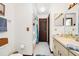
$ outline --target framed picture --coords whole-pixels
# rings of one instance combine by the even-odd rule
[[[0,4],[0,15],[3,16],[5,15],[5,5],[1,3]]]

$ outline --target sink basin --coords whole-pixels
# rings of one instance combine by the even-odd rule
[[[71,34],[65,34],[64,37],[67,38],[73,38],[75,37]]]
[[[68,34],[69,35],[64,35],[65,38],[73,39],[74,40],[78,42],[79,42],[79,36]]]

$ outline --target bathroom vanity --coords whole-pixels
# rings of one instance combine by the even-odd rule
[[[79,42],[76,42],[74,39],[74,38],[61,37],[55,36],[57,37],[52,38],[54,39],[53,44],[54,42],[54,51],[53,51],[55,56],[79,56],[79,52],[68,48],[67,45],[71,43],[75,44],[79,44]]]

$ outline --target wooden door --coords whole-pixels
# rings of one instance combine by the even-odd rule
[[[48,41],[47,40],[47,19],[45,17],[44,19],[40,18],[39,21],[39,41],[44,42]]]

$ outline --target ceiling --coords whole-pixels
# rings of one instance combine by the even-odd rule
[[[38,15],[48,15],[49,14],[51,10],[55,13],[61,12],[59,13],[61,13],[67,10],[68,8],[68,3],[35,3],[33,4],[34,8],[34,13],[36,13]]]
[[[48,3],[37,3],[35,4],[34,5],[35,11],[38,15],[45,14],[43,15],[48,14],[49,14],[50,4]]]

